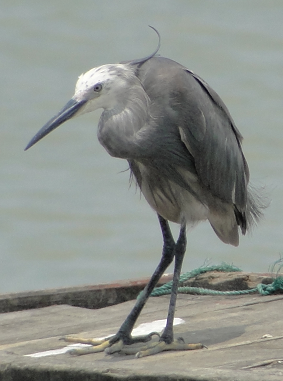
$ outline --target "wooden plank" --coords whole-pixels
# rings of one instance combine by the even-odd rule
[[[61,305],[37,309],[8,313],[0,315],[0,381],[50,380],[66,380],[70,381],[85,380],[162,380],[166,381],[177,380],[216,380],[283,381],[283,349],[282,295],[265,296],[255,295],[233,297],[213,296],[179,295],[176,313],[176,317],[183,319],[185,323],[175,326],[175,336],[182,336],[186,342],[203,342],[209,349],[185,352],[165,352],[157,355],[139,359],[129,356],[116,355],[110,356],[100,353],[77,357],[64,354],[41,357],[27,357],[26,355],[62,348],[67,345],[58,338],[66,334],[81,335],[85,337],[100,337],[115,333],[134,304],[134,300],[117,305],[95,310]],[[155,321],[166,317],[169,299],[169,295],[157,298],[150,298],[137,324]]]
[[[274,278],[279,274],[263,273],[258,273],[236,272],[229,272],[211,271],[206,273],[201,274],[184,282],[184,286],[197,287],[211,289],[221,291],[231,291],[246,290],[256,288],[259,283],[268,284],[272,283]]]
[[[103,284],[43,290],[8,294],[0,294],[0,313],[10,312],[28,309],[45,307],[53,305],[59,305],[66,304],[74,306],[96,309],[118,304],[126,301],[135,299],[139,293],[145,286],[149,280],[149,277],[137,280],[119,281],[109,284]],[[202,274],[191,279],[185,282],[184,285],[195,287],[210,288],[221,291],[232,290],[240,290],[254,288],[259,283],[271,283],[272,279],[271,274],[253,274],[241,272],[224,273],[215,271]],[[158,285],[161,285],[172,280],[172,274],[166,274],[160,280]]]
[[[117,304],[126,301],[135,299],[139,293],[145,286],[149,282],[149,277],[137,280],[119,281],[109,284],[87,285],[85,286],[53,289],[16,293],[4,294],[0,294],[0,313],[10,312],[28,309],[45,307],[53,305],[58,305],[65,304],[82,307],[95,309]],[[163,276],[159,281],[159,285],[166,283],[172,279],[172,275],[168,274]]]

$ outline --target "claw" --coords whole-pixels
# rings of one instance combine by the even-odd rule
[[[72,355],[78,355],[76,356],[94,353],[102,352],[108,348],[110,344],[109,340],[103,341],[102,343],[98,345],[94,345],[86,347],[80,348],[74,348],[69,350],[68,353]]]

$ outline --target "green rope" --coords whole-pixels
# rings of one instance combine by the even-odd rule
[[[249,294],[252,293],[256,292],[259,290],[257,288],[245,290],[235,291],[221,291],[196,287],[191,287],[185,286],[187,287],[178,287],[178,293],[188,294],[209,295],[230,295],[228,296],[235,295]],[[171,292],[170,290],[167,290],[162,293],[157,294],[157,292],[153,291],[154,295],[151,294],[151,296],[160,296],[168,294],[172,293]]]
[[[275,292],[283,292],[283,276],[279,276],[270,284],[258,284],[256,288],[244,290],[234,291],[219,291],[215,290],[196,287],[182,286],[178,287],[178,292],[186,294],[213,295],[240,295],[249,294],[257,292],[261,293],[263,295],[269,295]],[[183,283],[189,279],[196,277],[196,276],[204,273],[213,271],[228,272],[238,272],[243,271],[236,266],[223,263],[221,265],[209,266],[201,267],[190,272],[185,273],[181,275],[179,284]],[[172,293],[171,292],[173,281],[171,281],[159,287],[157,287],[152,291],[151,296],[160,296]]]
[[[216,271],[231,272],[236,271],[234,272],[242,271],[238,267],[224,263],[221,264],[223,265],[218,265],[201,267],[181,275],[180,278],[179,284],[181,284],[186,281],[199,275],[207,272]],[[171,292],[171,288],[172,288],[173,281],[171,281],[159,287],[157,287],[152,291],[151,296],[159,296],[172,293]],[[183,293],[185,288],[186,287],[183,287]],[[199,288],[194,288],[197,289]]]
[[[265,284],[258,284],[257,287],[257,291],[263,295],[269,295],[276,292],[283,292],[283,276],[278,276],[272,283],[267,285]]]

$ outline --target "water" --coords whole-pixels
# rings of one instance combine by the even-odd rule
[[[161,54],[182,63],[205,79],[220,95],[225,102],[245,139],[244,148],[254,183],[267,186],[272,202],[259,226],[252,234],[242,238],[238,248],[225,245],[217,238],[208,223],[201,224],[189,234],[187,254],[183,270],[188,271],[201,265],[208,257],[214,265],[226,260],[248,271],[266,271],[282,252],[283,211],[282,190],[283,161],[282,156],[283,132],[282,82],[283,72],[283,1],[186,1],[120,1],[119,6],[114,1],[63,1],[35,2],[30,0],[9,2],[4,0],[1,7],[0,37],[1,41],[1,108],[0,221],[0,292],[8,292],[105,282],[122,279],[150,276],[159,259],[161,248],[161,236],[156,216],[133,186],[128,190],[127,164],[122,160],[111,158],[97,142],[96,129],[100,111],[82,117],[66,123],[27,152],[23,148],[40,127],[62,107],[73,94],[75,82],[79,74],[101,64],[142,57],[153,51],[157,42],[156,36],[146,25],[153,25],[160,31],[162,38]]]

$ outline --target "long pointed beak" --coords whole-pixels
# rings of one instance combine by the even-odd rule
[[[72,98],[63,108],[58,114],[47,122],[38,132],[31,140],[26,147],[25,150],[29,149],[32,146],[52,131],[66,121],[74,116],[81,108],[86,102],[85,100],[83,101],[78,101]]]

